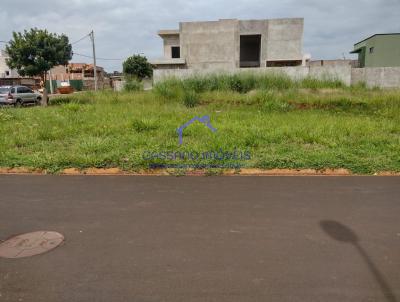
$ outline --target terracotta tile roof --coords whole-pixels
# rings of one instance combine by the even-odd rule
[[[93,70],[93,64],[81,63],[69,63],[68,66],[69,69],[72,70],[83,70],[81,69],[88,70]],[[97,66],[98,71],[99,70],[102,70],[103,68],[99,66]]]

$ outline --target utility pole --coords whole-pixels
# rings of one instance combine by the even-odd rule
[[[50,89],[50,93],[53,94],[54,94],[54,90],[52,80],[52,74],[50,69],[49,71],[49,80],[50,86],[49,84]]]
[[[97,70],[96,63],[95,46],[94,36],[94,32],[93,29],[90,33],[90,36],[92,44],[93,54],[94,76],[94,89],[96,92],[98,88],[97,81]]]

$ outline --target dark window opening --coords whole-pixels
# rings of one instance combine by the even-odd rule
[[[302,65],[302,61],[300,60],[280,60],[276,61],[267,61],[266,67],[277,67],[294,66],[300,66]],[[320,66],[323,66],[323,62],[322,65]]]
[[[171,49],[171,54],[172,58],[180,58],[180,47],[178,46],[172,46]]]
[[[240,38],[240,67],[260,67],[260,63],[261,41],[261,35],[241,35]]]
[[[370,47],[372,48],[369,48],[369,53],[374,53],[374,47]]]
[[[5,71],[5,75],[8,76],[10,75],[10,73],[7,69],[7,71]]]

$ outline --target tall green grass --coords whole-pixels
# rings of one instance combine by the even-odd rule
[[[276,91],[299,89],[311,89],[332,88],[336,89],[346,87],[339,79],[325,77],[319,79],[308,77],[303,79],[295,80],[284,74],[277,73],[263,74],[246,72],[237,74],[219,74],[195,75],[188,78],[180,79],[173,77],[168,78],[156,84],[153,90],[156,95],[166,100],[177,100],[189,107],[193,107],[199,104],[199,94],[216,91],[225,92],[234,92],[242,94],[248,93],[255,90]]]
[[[231,74],[222,74],[198,75],[183,79],[173,78],[166,79],[156,84],[154,88],[155,92],[161,96],[167,98],[173,98],[179,96],[184,91],[192,91],[199,93],[210,91],[232,91],[240,93],[246,93],[252,90],[258,89],[271,90],[269,89],[281,90],[297,88],[309,88],[313,89],[328,88],[341,88],[345,87],[344,83],[337,79],[333,78],[328,78],[318,79],[309,77],[299,80],[292,80],[289,76],[282,74],[260,74],[247,72],[249,73]]]
[[[143,86],[142,82],[137,79],[138,78],[126,76],[125,79],[124,87],[124,91],[128,92],[132,92],[139,91],[143,90]]]
[[[385,170],[400,171],[400,91],[368,90],[361,87],[349,88],[319,89],[305,88],[298,83],[292,86],[277,82],[277,78],[268,78],[261,87],[254,78],[247,78],[222,76],[221,81],[213,83],[195,80],[181,81],[174,79],[157,84],[154,91],[124,92],[119,93],[110,91],[78,93],[51,99],[49,107],[6,108],[0,109],[0,167],[23,166],[57,171],[71,167],[81,168],[96,167],[119,167],[125,170],[135,170],[146,167],[150,164],[170,164],[167,159],[144,160],[142,154],[147,150],[158,152],[171,150],[203,152],[210,150],[250,150],[252,159],[242,163],[248,167],[273,168],[346,168],[358,173],[372,173]],[[195,116],[208,115],[217,132],[211,133],[202,123],[194,123],[184,131],[183,145],[179,147],[176,129]],[[227,163],[209,159],[200,163],[216,164]],[[233,85],[239,79],[240,84]],[[183,84],[190,86],[184,89]]]

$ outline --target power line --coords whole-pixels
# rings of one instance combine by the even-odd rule
[[[90,58],[94,58],[91,56],[85,55],[74,52],[71,53],[74,55]]]
[[[96,56],[96,59],[99,60],[103,60],[118,61],[122,61],[126,59],[112,58],[100,58]],[[92,58],[93,60],[93,56],[85,55],[86,54],[81,54],[74,52],[71,53],[74,55],[76,55],[88,58]]]
[[[90,35],[90,34],[91,33],[87,34],[81,38],[77,40],[76,41],[71,43],[71,45],[73,45],[81,41]]]

